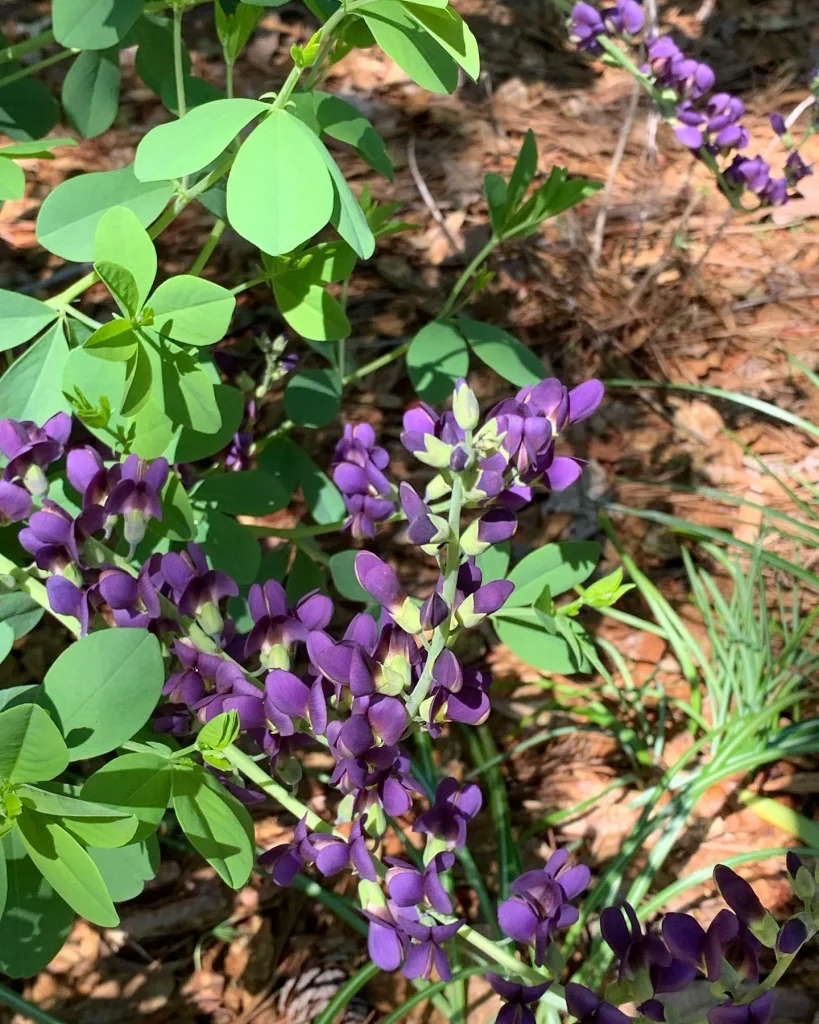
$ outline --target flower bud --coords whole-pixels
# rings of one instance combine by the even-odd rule
[[[432,545],[436,547],[448,541],[450,536],[448,521],[442,517],[432,514],[424,514],[412,520],[409,525],[407,536],[412,543],[421,546]]]
[[[456,610],[456,616],[465,628],[474,628],[487,616],[499,610],[514,590],[514,584],[507,580],[496,580],[482,586],[473,594],[466,597]]]
[[[423,463],[437,469],[444,469],[449,468],[451,457],[455,447],[450,445],[431,435],[424,435],[425,449],[415,451],[416,458]]]
[[[205,633],[212,637],[217,637],[221,634],[224,627],[224,621],[218,607],[214,602],[208,601],[203,604],[198,611],[197,618],[201,626]]]
[[[450,613],[449,607],[443,597],[435,590],[422,604],[420,612],[420,620],[421,628],[426,631],[433,630],[443,623],[448,617]]]
[[[474,430],[478,425],[480,417],[480,410],[476,396],[464,378],[460,378],[456,384],[452,401],[452,411],[457,423],[463,430],[468,431]]]
[[[508,540],[514,535],[517,525],[516,517],[509,509],[498,508],[492,510],[470,524],[461,538],[461,546],[466,555],[473,556],[481,554],[491,546],[502,543]]]
[[[808,939],[809,935],[808,928],[801,916],[795,916],[787,921],[780,930],[776,942],[776,952],[782,955],[789,956],[794,955]]]
[[[36,464],[32,464],[26,471],[23,480],[24,485],[31,495],[42,497],[48,493],[48,480],[42,468]]]

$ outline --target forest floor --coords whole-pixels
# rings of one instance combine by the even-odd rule
[[[327,87],[355,103],[385,136],[397,173],[391,184],[347,152],[336,153],[355,190],[367,184],[378,200],[398,200],[415,230],[386,239],[349,289],[350,357],[362,363],[413,335],[441,306],[446,291],[489,233],[481,180],[486,171],[509,173],[527,128],[537,137],[541,173],[555,165],[606,182],[624,125],[631,124],[612,187],[492,259],[496,276],[472,313],[513,332],[568,384],[593,375],[727,389],[762,399],[819,424],[819,394],[795,364],[819,369],[819,179],[806,179],[803,199],[772,215],[726,217],[726,202],[642,100],[630,119],[632,81],[617,70],[592,66],[567,46],[561,20],[548,0],[504,3],[465,0],[457,5],[478,36],[485,73],[447,98],[425,94],[377,51],[354,51],[334,68]],[[25,986],[26,996],[70,1024],[206,1021],[216,1024],[308,1024],[317,990],[330,991],[365,955],[361,941],[306,896],[257,878],[239,893],[230,893],[202,863],[169,849],[159,874],[140,898],[124,907],[121,928],[104,932],[79,922],[51,967]],[[662,510],[754,542],[761,516],[674,485],[722,490],[753,502],[788,507],[770,472],[794,474],[819,487],[819,453],[811,436],[730,402],[666,390],[611,388],[599,414],[569,441],[590,463],[581,487],[532,507],[516,540],[522,551],[559,538],[599,536],[595,511],[600,500]],[[788,111],[801,100],[819,41],[819,7],[811,0],[679,0],[660,6],[660,20],[717,68],[720,87],[740,94],[749,108],[748,124],[761,150],[769,143],[768,111]],[[64,265],[37,246],[33,225],[40,202],[63,179],[81,171],[113,169],[129,162],[142,133],[168,115],[137,77],[125,53],[122,114],[113,129],[48,161],[32,161],[27,197],[0,210],[0,287],[34,289]],[[661,873],[661,884],[736,852],[794,842],[737,802],[734,790],[749,783],[810,815],[819,789],[816,765],[780,763],[756,779],[730,780],[700,801],[693,826]],[[519,753],[504,765],[515,828],[601,792],[629,770],[613,741],[585,731]],[[524,844],[524,862],[534,867],[551,843],[571,841],[594,870],[611,858],[634,825],[633,787],[613,787],[597,807]],[[490,724],[500,750],[551,724],[552,712],[542,712],[521,731],[520,716],[543,691],[541,676],[487,636],[480,642],[502,692]],[[255,96],[282,83],[291,44],[307,41],[312,28],[288,6],[268,12],[236,71],[237,95]],[[346,400],[346,414],[379,426],[400,477],[416,473],[398,444],[401,413],[413,396],[399,361],[363,381]],[[611,515],[620,539],[699,631],[687,600],[678,539],[659,526],[620,513]],[[252,372],[259,359],[255,338],[282,330],[271,296],[259,287],[243,295],[225,350]],[[617,623],[604,632],[620,649],[638,681],[656,673],[672,687],[681,677],[662,639]],[[160,264],[169,273],[187,270],[207,237],[212,218],[195,203],[159,239]],[[12,669],[0,671],[0,687],[41,678],[64,638],[43,625],[17,647]],[[209,15],[202,8],[185,18],[194,73],[223,85],[222,66]],[[819,1009],[819,963],[809,958],[780,1005],[778,1023],[809,1024]],[[255,275],[254,256],[248,244],[228,231],[207,272],[229,286]],[[6,2],[0,9],[0,27],[12,43],[40,30],[48,4]],[[766,905],[784,910],[789,892],[777,860],[756,865],[753,879]],[[403,979],[383,978],[369,986],[359,1020],[375,1020],[402,995]],[[257,815],[257,842],[266,847],[291,834],[293,821],[265,805]],[[398,530],[382,544],[420,590],[432,578],[407,563],[407,548]],[[488,814],[474,828],[476,859],[491,870],[495,833]],[[483,403],[501,395],[497,376],[475,367],[475,387]],[[308,440],[324,462],[339,430],[333,425]],[[272,427],[283,417],[279,393],[272,392],[262,413]],[[491,1021],[498,1005],[487,999],[469,1018],[475,1024]],[[709,918],[717,904],[703,888],[696,908]],[[466,758],[454,738],[443,750],[453,764]],[[105,301],[103,290],[88,293],[86,312]],[[819,137],[802,154],[819,161]],[[56,86],[63,73],[58,65],[45,75]],[[615,565],[617,552],[607,543],[603,558]],[[470,994],[480,996],[484,982],[472,979]],[[637,599],[623,607],[645,615]],[[0,1010],[0,1022],[24,1021]]]

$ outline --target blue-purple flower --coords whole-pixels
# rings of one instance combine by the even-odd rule
[[[41,427],[32,421],[0,420],[0,449],[8,461],[3,473],[3,479],[9,482],[19,479],[31,494],[41,496],[48,492],[48,483],[44,470],[61,457],[71,432],[71,417],[65,413],[56,413]]]
[[[451,898],[444,887],[440,877],[441,873],[452,868],[454,861],[454,853],[442,852],[431,859],[428,865],[422,870],[394,858],[386,858],[387,863],[391,865],[386,874],[386,885],[391,900],[398,906],[403,908],[420,906],[426,903],[434,910],[443,914],[451,914],[453,909]]]
[[[389,463],[389,454],[385,449],[375,444],[375,432],[371,425],[364,423],[354,424],[345,424],[343,437],[337,443],[333,458],[333,479],[342,494],[351,517],[347,525],[356,539],[375,537],[375,525],[389,518],[395,510],[392,494],[392,487],[384,472]]]
[[[526,945],[534,946],[536,964],[543,965],[547,947],[554,933],[570,926],[578,920],[578,911],[570,902],[586,889],[592,875],[585,865],[568,866],[568,850],[562,849],[553,853],[543,868],[525,873],[512,883],[511,890],[513,895],[499,906],[498,919],[502,930],[511,938]]]
[[[632,1024],[632,1018],[608,1002],[602,999],[589,989],[579,984],[571,982],[566,985],[565,992],[566,1003],[569,1011],[577,1020],[577,1024]]]
[[[31,515],[32,509],[32,501],[30,493],[22,487],[0,479],[0,526],[23,521]]]
[[[149,463],[135,455],[129,455],[122,465],[118,480],[108,496],[105,505],[107,516],[124,514],[124,536],[131,546],[131,555],[144,536],[147,521],[153,519],[162,520],[162,507],[160,494],[168,478],[169,467],[166,459],[159,458]]]
[[[487,972],[486,977],[495,992],[505,1000],[505,1004],[496,1018],[494,1024],[536,1024],[536,1017],[530,1006],[538,1003],[551,986],[552,982],[546,981],[537,985],[524,985],[518,982],[505,979],[492,972]]]
[[[219,607],[220,601],[229,596],[238,596],[239,590],[235,581],[225,573],[210,568],[203,550],[197,544],[190,542],[185,552],[170,552],[162,556],[161,568],[164,579],[170,588],[181,615],[197,617],[205,631],[214,637],[221,634],[224,623]]]
[[[424,834],[432,838],[442,841],[446,850],[462,849],[466,843],[468,823],[478,814],[482,805],[482,797],[480,789],[475,783],[469,783],[461,786],[456,779],[449,777],[439,783],[432,806],[417,818],[413,826],[413,831]]]
[[[708,1024],[768,1024],[772,1015],[774,1000],[774,993],[769,990],[749,1003],[737,1004],[730,1000],[722,1005],[709,1011],[707,1017]]]

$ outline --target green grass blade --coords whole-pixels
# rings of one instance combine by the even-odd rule
[[[369,962],[364,965],[344,983],[336,994],[316,1019],[314,1024],[333,1024],[340,1012],[345,1009],[354,996],[376,975],[380,972],[380,968],[373,962]]]

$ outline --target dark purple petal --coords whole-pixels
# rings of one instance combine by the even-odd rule
[[[474,609],[477,614],[486,615],[492,614],[500,609],[515,589],[515,584],[508,580],[497,580],[486,584],[478,589],[474,596]]]
[[[424,876],[418,871],[408,865],[403,867],[393,867],[388,870],[386,876],[387,888],[391,899],[400,907],[416,906],[424,900]]]
[[[112,609],[125,609],[136,605],[138,598],[138,580],[125,571],[115,570],[104,570],[100,577],[99,585],[102,596]]]
[[[391,972],[395,970],[401,965],[404,955],[404,949],[397,933],[391,928],[371,920],[368,935],[368,951],[371,959],[384,971]]]
[[[510,510],[503,508],[496,508],[483,515],[479,521],[478,534],[480,541],[493,545],[502,543],[510,539],[515,533],[517,526],[517,518]]]
[[[585,865],[575,865],[560,875],[558,879],[568,898],[573,899],[585,890],[588,886],[591,880],[591,870]]]
[[[569,982],[565,988],[565,998],[569,1012],[575,1017],[582,1018],[593,1013],[601,1003],[597,995],[589,989],[577,983]]]
[[[787,955],[791,955],[797,952],[807,939],[807,929],[803,921],[798,918],[792,918],[783,925],[779,933],[777,940],[777,950],[781,953]]]
[[[695,150],[699,150],[704,144],[704,138],[702,132],[696,127],[684,124],[678,126],[675,130],[675,134],[679,141],[686,147]]]
[[[360,552],[356,557],[355,566],[356,575],[361,586],[379,603],[391,611],[399,609],[407,597],[394,570],[371,552]]]
[[[315,861],[318,870],[327,878],[345,869],[349,862],[349,850],[345,841],[337,837],[328,836],[324,838],[324,842],[316,856]]]
[[[357,757],[368,751],[374,742],[373,732],[366,715],[353,715],[343,723],[339,735],[338,744],[349,752],[349,756]]]
[[[300,679],[292,673],[281,669],[274,669],[267,676],[265,682],[265,693],[269,701],[273,703],[277,709],[289,716],[306,717],[310,691],[308,686]]]
[[[765,910],[750,884],[731,869],[724,865],[718,865],[714,871],[714,881],[723,899],[739,918],[747,924],[762,920],[765,915]]]
[[[354,839],[350,844],[350,854],[353,865],[361,877],[369,881],[375,882],[377,879],[377,872],[371,855],[363,838]]]
[[[32,499],[28,491],[21,487],[0,479],[0,526],[10,523],[22,521],[30,516],[32,512]]]
[[[407,812],[412,804],[410,795],[396,779],[391,777],[386,779],[383,787],[382,800],[384,810],[393,817],[399,817]]]
[[[505,934],[516,941],[529,945],[534,943],[538,922],[537,915],[525,901],[516,897],[512,897],[501,904],[498,909],[498,920],[501,928]]]
[[[308,630],[322,630],[329,624],[333,614],[333,604],[330,598],[317,590],[304,595],[297,603],[294,610],[298,618]]]
[[[426,631],[431,630],[436,628],[444,622],[450,614],[450,610],[446,602],[438,591],[434,591],[423,603],[420,610],[420,621],[422,629]]]
[[[374,732],[388,745],[394,745],[399,741],[407,725],[407,714],[403,701],[392,697],[383,697],[373,702],[368,711],[367,716]]]
[[[706,942],[706,932],[694,918],[687,914],[673,912],[665,915],[662,922],[662,933],[668,947],[674,956],[687,963],[697,965],[701,964]]]

